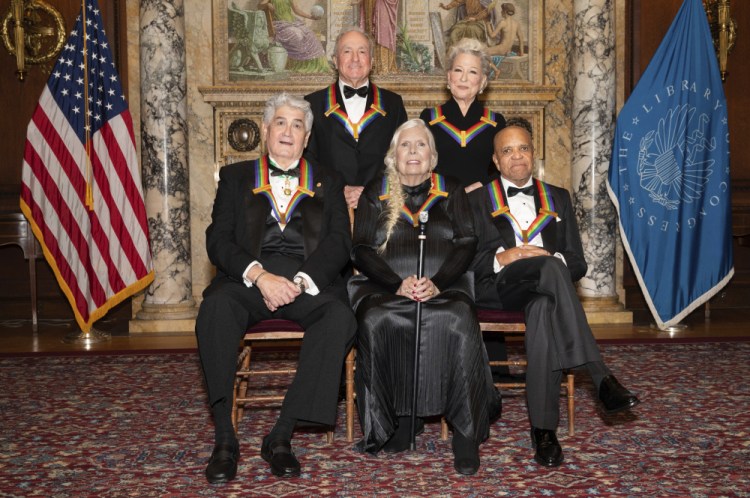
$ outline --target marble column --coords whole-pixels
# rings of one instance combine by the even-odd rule
[[[573,87],[573,123],[571,185],[588,268],[587,274],[579,283],[579,291],[588,310],[594,308],[618,307],[615,283],[616,268],[617,220],[616,213],[607,193],[606,184],[615,119],[616,74],[615,59],[614,0],[574,0],[574,32],[570,74]]]
[[[140,0],[141,143],[144,191],[155,270],[155,280],[147,291],[140,310],[136,314],[138,321],[163,321],[160,327],[151,327],[150,331],[180,330],[184,327],[175,322],[189,322],[197,314],[192,292],[188,153],[187,132],[187,105],[185,21],[183,0]]]

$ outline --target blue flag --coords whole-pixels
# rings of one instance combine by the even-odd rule
[[[674,325],[720,290],[734,274],[732,253],[729,142],[726,102],[707,20],[701,0],[685,0],[663,41],[618,117],[608,179],[609,194],[619,214],[623,243],[657,325],[662,328]]]

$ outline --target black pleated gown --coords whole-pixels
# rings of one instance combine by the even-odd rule
[[[493,383],[473,304],[473,277],[466,272],[476,247],[471,212],[463,188],[452,179],[447,179],[448,197],[440,200],[430,209],[426,233],[424,275],[430,277],[441,293],[422,304],[417,417],[444,415],[455,431],[480,443],[488,437],[490,421],[500,414],[500,399]],[[416,302],[395,294],[403,279],[417,273],[419,244],[417,228],[403,218],[398,220],[384,253],[377,254],[377,249],[385,239],[382,213],[387,201],[380,201],[382,178],[377,178],[368,185],[360,199],[356,213],[352,254],[354,265],[361,272],[349,281],[349,294],[358,319],[356,384],[358,409],[364,437],[360,447],[371,453],[377,453],[395,432],[399,417],[411,415]],[[416,214],[428,196],[431,181],[415,187],[407,187],[407,207]]]

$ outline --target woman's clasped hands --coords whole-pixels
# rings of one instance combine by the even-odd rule
[[[411,275],[404,279],[395,294],[420,302],[428,301],[439,293],[439,289],[435,285],[429,278],[425,277],[419,278],[415,275]]]

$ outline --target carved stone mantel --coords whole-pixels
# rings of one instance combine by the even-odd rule
[[[256,158],[260,152],[259,146],[249,151],[236,150],[230,143],[228,132],[232,123],[244,119],[252,120],[260,128],[263,108],[268,98],[282,89],[292,94],[303,96],[332,83],[332,78],[311,77],[301,81],[297,77],[281,84],[277,82],[254,82],[252,87],[231,85],[198,87],[205,101],[214,107],[215,162],[222,165],[244,159]],[[535,130],[543,130],[545,106],[556,99],[560,87],[526,84],[496,85],[491,82],[481,99],[486,107],[507,116],[523,116],[530,120]],[[407,82],[399,81],[394,77],[373,78],[373,83],[401,94],[409,117],[418,117],[422,109],[443,103],[450,97],[443,78],[431,77],[411,79]],[[544,160],[544,133],[535,133],[534,140],[538,160]]]

